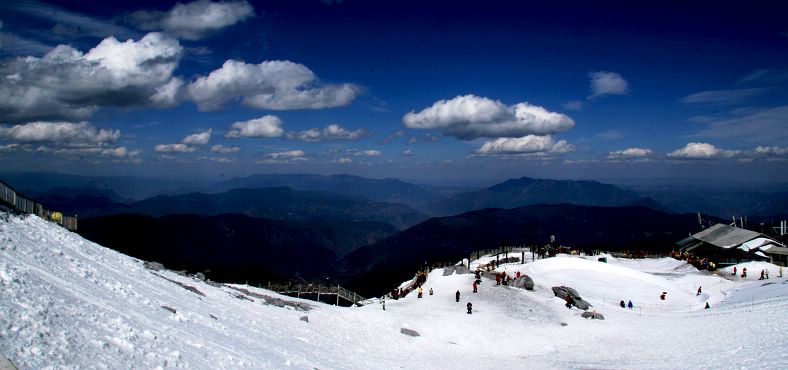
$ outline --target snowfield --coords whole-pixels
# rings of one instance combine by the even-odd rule
[[[20,369],[81,368],[294,369],[459,369],[640,368],[658,369],[699,368],[788,369],[788,282],[777,276],[778,266],[766,263],[741,264],[749,269],[747,280],[731,274],[730,268],[715,274],[700,272],[682,262],[671,259],[622,260],[607,256],[608,263],[597,262],[596,257],[565,256],[500,266],[497,271],[528,274],[536,283],[534,292],[495,284],[494,280],[484,278],[477,294],[472,293],[473,274],[443,276],[442,268],[430,272],[421,300],[413,293],[400,300],[366,306],[346,308],[292,298],[249,286],[210,284],[165,270],[157,271],[146,268],[143,262],[100,246],[34,216],[1,216],[0,228],[0,353]],[[583,319],[578,308],[567,309],[549,288],[559,285],[575,288],[606,320]],[[769,268],[771,280],[758,281],[759,270]],[[633,300],[634,309],[621,309],[619,300]],[[419,336],[403,335],[402,328],[418,331]],[[466,314],[466,302],[473,302],[473,315]],[[455,291],[461,291],[460,303],[455,302]],[[667,292],[667,300],[658,299],[662,291]],[[712,309],[702,309],[707,301]]]

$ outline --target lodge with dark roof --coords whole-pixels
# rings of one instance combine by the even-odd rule
[[[751,261],[761,261],[770,262],[784,267],[788,261],[788,248],[774,239],[760,233],[724,224],[717,224],[698,233],[692,235],[676,243],[678,247],[678,251],[683,254],[690,254],[699,259],[704,259],[714,262],[718,268]]]

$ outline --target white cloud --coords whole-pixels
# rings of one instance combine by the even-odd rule
[[[176,144],[159,144],[154,147],[154,151],[160,153],[190,153],[196,151],[196,148],[182,143]]]
[[[766,156],[780,156],[788,154],[788,147],[772,146],[758,146],[755,150],[755,154]]]
[[[154,147],[154,151],[161,153],[189,153],[194,152],[198,149],[194,145],[204,145],[208,143],[212,134],[212,129],[208,129],[207,131],[197,133],[186,136],[180,143],[174,144],[159,144]]]
[[[599,71],[589,72],[590,84],[592,94],[588,98],[594,98],[606,95],[624,95],[628,93],[628,83],[620,74],[613,72]]]
[[[354,161],[350,158],[346,157],[342,157],[340,158],[332,161],[332,163],[347,164],[351,163]]]
[[[317,78],[311,70],[304,65],[287,61],[265,61],[258,64],[249,64],[239,61],[227,60],[221,68],[213,71],[207,76],[199,77],[187,87],[191,97],[202,111],[211,111],[220,109],[226,102],[242,98],[244,104],[252,108],[278,110],[303,109],[318,109],[336,107],[347,105],[359,94],[360,90],[357,86],[350,84],[326,85],[317,85]]]
[[[546,136],[528,135],[528,136],[517,138],[499,138],[495,140],[486,142],[476,152],[483,155],[492,154],[531,154],[535,153],[556,154],[571,152],[575,150],[575,147],[564,140],[556,142],[550,135]]]
[[[217,31],[243,21],[254,16],[254,8],[246,1],[227,1],[213,2],[206,0],[199,0],[187,4],[177,3],[169,12],[151,11],[138,11],[131,14],[128,19],[143,30],[155,30],[162,29],[167,33],[182,39],[191,40],[199,40]]]
[[[179,80],[173,81],[172,73],[180,60],[182,49],[176,40],[159,33],[150,33],[138,41],[128,40],[122,43],[112,36],[103,40],[86,54],[68,45],[58,45],[41,58],[31,57],[22,57],[11,59],[0,66],[0,120],[16,122],[36,120],[77,120],[89,117],[97,108],[106,106],[127,107],[166,106],[177,103]]]
[[[365,156],[372,157],[381,156],[382,154],[380,151],[376,150],[362,150],[358,151],[350,151],[348,152],[353,154],[351,155],[358,156]]]
[[[222,145],[213,145],[210,150],[215,153],[223,153],[223,154],[239,152],[241,150],[240,147],[230,146],[227,147]]]
[[[120,130],[98,129],[87,122],[76,123],[64,122],[32,122],[24,124],[7,127],[0,126],[0,139],[10,140],[19,143],[51,143],[68,146],[98,146],[115,143],[120,137]]]
[[[413,156],[416,154],[413,151],[408,149],[409,150],[404,150],[402,154],[405,156]]]
[[[278,137],[282,135],[284,131],[281,127],[283,123],[279,117],[272,115],[267,115],[259,118],[246,121],[241,121],[233,123],[230,131],[224,136],[228,138],[241,138],[245,137],[256,138],[267,138]]]
[[[293,163],[307,161],[307,159],[305,156],[305,152],[301,150],[291,150],[287,151],[277,152],[266,154],[263,159],[256,161],[257,164],[272,164]]]
[[[100,154],[103,156],[107,156],[117,158],[134,158],[138,157],[142,154],[142,150],[134,150],[130,151],[125,147],[119,147],[113,148],[103,149]]]
[[[273,159],[287,159],[300,158],[305,156],[305,152],[301,150],[289,150],[291,151],[287,151],[271,153],[267,154],[266,157]]]
[[[574,121],[567,116],[559,113],[550,112],[541,107],[523,103],[507,106],[498,101],[473,95],[457,96],[450,100],[441,100],[417,113],[412,111],[403,117],[403,122],[406,127],[417,129],[434,129],[442,131],[444,135],[451,136],[464,140],[468,140],[480,137],[519,137],[533,134],[545,135],[568,130],[574,127]]]
[[[364,137],[367,133],[364,129],[348,130],[336,124],[332,124],[322,129],[314,128],[308,130],[297,132],[290,132],[286,135],[289,139],[293,139],[312,142],[335,140],[356,140]]]
[[[204,145],[208,143],[210,139],[212,133],[212,129],[199,133],[196,133],[188,136],[183,139],[181,143],[189,145]]]
[[[668,154],[668,157],[679,159],[703,159],[726,158],[733,158],[743,153],[741,151],[733,150],[725,150],[718,148],[711,144],[705,143],[688,143],[685,147],[674,151]]]
[[[613,151],[608,154],[607,159],[622,159],[643,158],[653,155],[652,149],[642,148],[629,148],[624,150],[618,151]]]

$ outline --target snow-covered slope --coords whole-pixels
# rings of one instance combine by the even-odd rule
[[[19,368],[295,368],[299,369],[444,368],[788,368],[788,315],[788,283],[778,278],[776,265],[747,266],[751,276],[747,281],[724,272],[719,275],[702,274],[675,260],[618,260],[608,257],[610,263],[568,256],[499,267],[513,273],[520,271],[534,278],[535,292],[497,285],[485,278],[477,294],[471,293],[472,274],[443,276],[443,270],[430,272],[421,300],[413,294],[399,300],[364,307],[343,308],[281,296],[265,290],[246,286],[215,286],[171,272],[146,269],[143,262],[101,247],[35,216],[0,218],[0,352]],[[577,309],[566,309],[550,290],[553,285],[568,285],[578,290],[606,320],[585,320]],[[753,274],[768,266],[772,277],[766,286]],[[633,300],[634,310],[617,307],[620,299]],[[416,330],[418,338],[401,334],[401,328]],[[465,314],[466,302],[473,301],[474,314]],[[453,300],[456,290],[461,290],[461,302]],[[657,297],[663,291],[669,292],[665,302]],[[703,294],[696,297],[697,285],[703,286]],[[713,308],[701,309],[707,300]]]

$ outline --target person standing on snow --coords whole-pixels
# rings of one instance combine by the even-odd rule
[[[625,302],[623,301],[625,300],[621,300],[620,302],[620,306],[621,308],[625,308],[626,306]]]
[[[418,289],[418,294],[417,298],[422,298],[423,294],[423,291],[421,285]]]
[[[696,296],[697,296],[701,295],[702,291],[702,289],[701,289],[702,287],[699,287],[697,291]]]
[[[737,267],[735,266],[733,267],[733,271],[732,275],[734,275],[734,277],[737,273]]]
[[[631,300],[629,300],[628,303],[628,307],[629,309],[633,309],[633,304]]]
[[[467,308],[467,314],[472,314],[472,303],[469,301],[466,306]]]
[[[783,269],[781,265],[779,268],[778,278],[779,276],[780,278],[783,277]]]
[[[570,309],[571,309],[573,301],[571,296],[568,293],[565,298],[566,302],[565,306]]]
[[[473,288],[473,293],[477,293],[477,281],[474,281],[472,286]]]
[[[746,278],[747,276],[747,269],[745,266],[742,270],[742,274],[741,276],[742,278]]]
[[[430,288],[429,293],[429,295],[433,295],[433,290],[434,289]]]
[[[459,302],[460,298],[460,292],[458,289],[455,294],[456,302]]]

